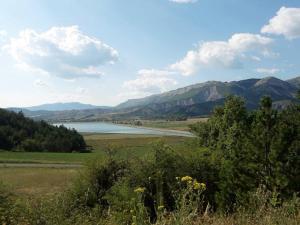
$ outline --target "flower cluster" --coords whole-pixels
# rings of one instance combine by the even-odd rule
[[[181,182],[186,182],[187,184],[192,185],[193,189],[196,190],[204,190],[206,189],[206,185],[205,183],[201,183],[189,176],[185,176],[181,178]]]
[[[193,180],[193,178],[189,176],[185,176],[181,178],[181,181],[184,182],[188,182]]]

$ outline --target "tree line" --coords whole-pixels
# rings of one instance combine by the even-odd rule
[[[82,136],[75,130],[70,130],[63,126],[56,127],[49,124],[43,121],[36,122],[31,119],[25,117],[22,112],[17,113],[1,109],[0,108],[0,149],[4,150],[13,151],[35,151],[39,152],[43,151],[48,152],[74,152],[72,151],[80,152],[86,150],[86,144]]]
[[[247,202],[249,197],[248,193],[259,187],[272,191],[281,199],[291,198],[295,194],[299,194],[300,188],[300,105],[293,104],[281,111],[274,110],[272,107],[272,101],[270,97],[263,97],[260,101],[260,107],[257,111],[246,111],[245,102],[242,98],[235,96],[230,96],[226,101],[224,106],[215,108],[213,114],[206,123],[197,123],[191,127],[193,131],[198,137],[198,142],[200,146],[206,146],[209,150],[209,155],[217,171],[216,181],[211,181],[216,184],[216,191],[214,194],[214,200],[220,208],[231,210],[241,201]]]

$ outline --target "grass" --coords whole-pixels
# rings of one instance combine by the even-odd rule
[[[156,142],[157,140],[161,140],[177,149],[183,148],[184,141],[191,139],[184,137],[176,137],[172,136],[164,137],[160,137],[140,135],[110,134],[103,135],[101,134],[85,134],[84,137],[88,145],[92,146],[94,150],[92,153],[59,153],[37,152],[14,152],[4,151],[0,152],[0,163],[57,163],[80,164],[88,162],[88,161],[96,158],[100,160],[105,158],[107,156],[106,151],[110,148],[116,149],[116,156],[125,159],[131,157],[142,157],[150,152],[152,148],[152,143]]]
[[[168,129],[184,131],[189,131],[189,125],[193,124],[197,122],[205,121],[208,119],[206,118],[190,118],[184,121],[176,121],[158,120],[142,120],[142,126],[147,127],[155,128]]]
[[[151,157],[153,148],[153,144],[159,140],[163,141],[167,144],[171,145],[176,151],[189,151],[185,144],[185,143],[193,139],[190,138],[169,136],[167,137],[160,137],[140,135],[110,134],[103,135],[101,134],[85,134],[84,137],[88,145],[92,146],[94,150],[92,153],[58,153],[24,152],[10,152],[6,151],[0,152],[0,162],[13,163],[52,163],[75,164],[83,164],[93,159],[104,160],[108,157],[107,153],[108,149],[113,149],[117,158],[124,159],[130,159],[136,157]],[[49,194],[59,192],[68,185],[79,169],[61,168],[63,169],[51,168],[0,168],[0,181],[10,185],[15,193],[21,196],[38,196],[42,194]]]
[[[78,169],[66,169],[44,168],[0,168],[0,181],[2,181],[9,186],[13,193],[23,197],[36,197],[49,194],[57,193],[63,191],[68,185],[78,172]]]

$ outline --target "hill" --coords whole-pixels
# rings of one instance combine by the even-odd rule
[[[97,106],[89,104],[85,104],[77,102],[70,102],[66,103],[57,103],[45,104],[29,107],[22,108],[32,111],[59,111],[72,110],[76,110],[93,109],[99,109],[108,108],[110,107],[101,106]]]
[[[300,88],[300,76],[298,76],[298,77],[287,80],[287,82],[288,82],[293,85],[297,87],[299,90]]]
[[[34,121],[31,119],[24,117],[23,113],[17,113],[1,109],[0,110],[0,150],[7,150],[11,151],[15,150],[22,151],[41,151],[58,152],[62,152],[85,151],[86,147],[85,141],[81,135],[74,130],[70,130],[62,126],[58,127],[50,125],[43,121]]]
[[[159,104],[166,103],[179,106],[185,106],[208,102],[217,101],[224,98],[229,95],[238,95],[243,97],[250,102],[248,103],[256,105],[257,100],[263,95],[270,95],[273,100],[293,99],[297,88],[293,79],[289,81],[284,81],[274,77],[269,77],[261,79],[250,79],[238,81],[228,82],[210,81],[203,83],[196,84],[168,92],[139,99],[135,99],[129,100],[117,106],[120,109],[149,105],[150,104]],[[300,78],[296,78],[300,80]]]
[[[238,81],[226,82],[212,81],[196,84],[168,92],[139,99],[135,99],[129,100],[117,106],[117,109],[126,112],[121,116],[126,117],[126,116],[131,117],[135,116],[145,118],[168,117],[172,116],[177,117],[183,116],[187,117],[192,116],[201,116],[210,114],[215,106],[222,104],[228,95],[237,95],[243,97],[246,101],[247,109],[254,109],[258,107],[259,99],[265,95],[270,96],[274,101],[273,105],[277,108],[283,108],[287,105],[296,100],[295,97],[296,93],[299,88],[296,81],[300,81],[300,77],[295,78],[287,81],[284,81],[274,77],[267,77],[262,79],[250,79]]]

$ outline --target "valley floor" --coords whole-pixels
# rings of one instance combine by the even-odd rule
[[[207,118],[189,118],[186,120],[179,121],[175,120],[174,121],[170,120],[139,120],[140,124],[140,126],[148,128],[168,129],[182,131],[188,131],[190,130],[189,126],[197,122],[207,121]],[[122,121],[121,124],[125,124],[134,125],[136,121]]]
[[[51,194],[60,191],[68,185],[74,176],[80,172],[80,168],[93,159],[103,161],[107,159],[109,152],[113,152],[117,158],[124,159],[129,159],[133,157],[152,157],[152,146],[154,142],[162,141],[179,151],[188,151],[183,145],[187,142],[192,140],[192,138],[171,136],[163,137],[140,135],[118,134],[91,134],[84,134],[87,144],[93,148],[92,153],[63,153],[29,152],[16,152],[0,151],[0,180],[8,185],[19,195],[31,196],[40,195],[40,193]]]

